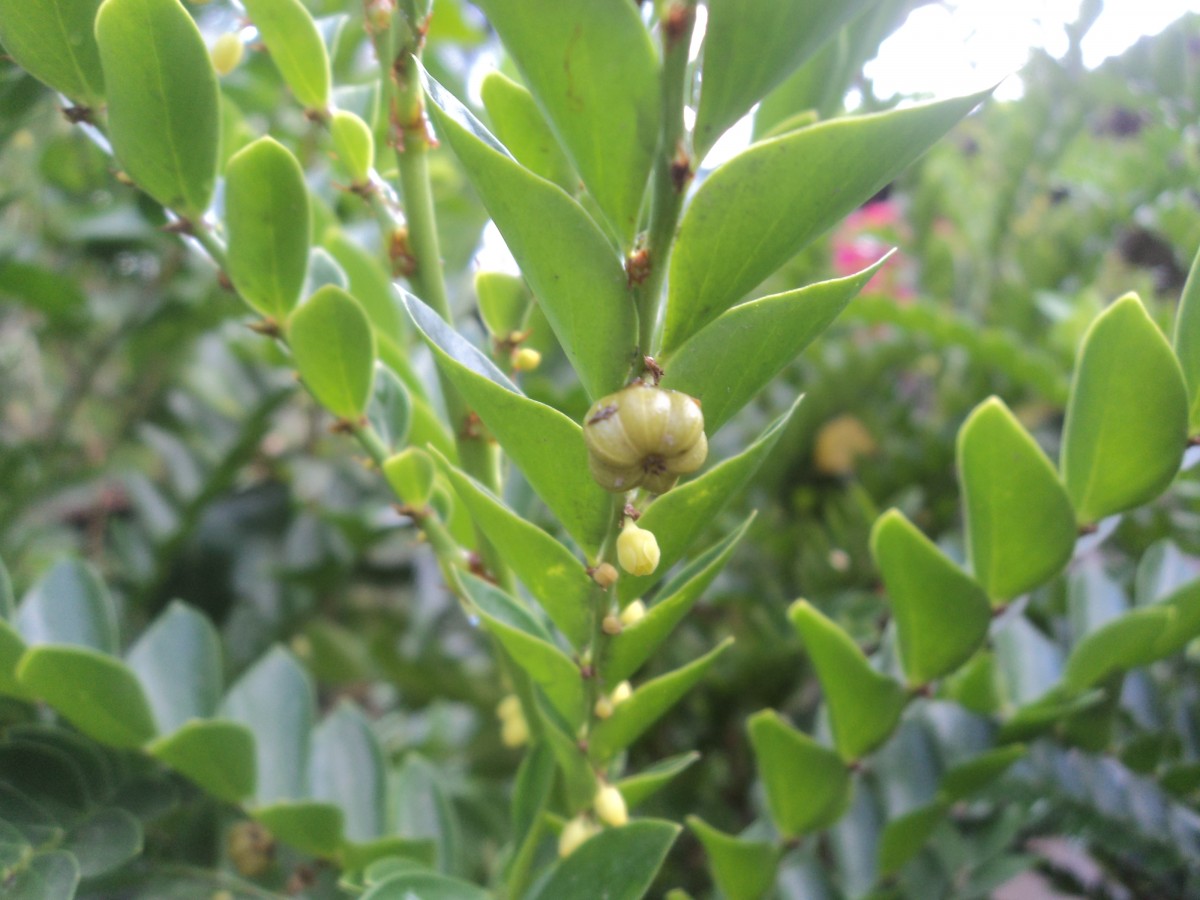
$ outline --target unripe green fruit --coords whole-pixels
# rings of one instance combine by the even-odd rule
[[[589,455],[589,466],[595,480],[608,491],[623,492],[642,487],[653,493],[663,493],[673,487],[680,475],[696,471],[708,456],[703,416],[698,401],[688,395],[643,384],[636,384],[602,398],[592,406],[584,420],[583,432]]]

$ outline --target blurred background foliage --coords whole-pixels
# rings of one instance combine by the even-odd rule
[[[229,682],[280,640],[310,668],[323,711],[352,696],[369,714],[393,772],[422,760],[432,804],[409,824],[446,844],[454,872],[477,881],[493,875],[508,826],[503,813],[519,753],[501,746],[494,709],[501,692],[482,638],[442,587],[436,566],[344,441],[332,435],[273,347],[253,332],[205,259],[163,228],[162,211],[113,177],[108,157],[60,115],[56,98],[7,61],[0,64],[0,550],[20,596],[65,553],[87,559],[111,587],[127,641],[178,597],[206,613],[221,633]],[[1081,21],[1063,58],[1036,53],[1022,72],[1023,98],[986,105],[887,190],[761,286],[764,294],[857,270],[893,246],[899,249],[831,331],[719,437],[727,449],[744,445],[801,390],[807,398],[752,490],[711,526],[714,539],[757,508],[759,516],[728,568],[654,666],[663,672],[692,659],[730,632],[739,639],[708,680],[634,749],[633,767],[697,748],[704,756],[645,808],[676,821],[691,813],[736,832],[761,810],[744,719],[770,705],[811,726],[820,696],[784,611],[803,595],[870,647],[879,644],[887,616],[866,544],[877,513],[894,504],[951,550],[960,544],[953,438],[967,411],[990,393],[1002,396],[1054,455],[1073,357],[1086,324],[1116,295],[1136,289],[1161,325],[1169,326],[1200,230],[1200,16],[1193,15],[1091,71],[1080,62]],[[983,896],[1028,869],[1081,897],[1187,896],[1200,871],[1200,828],[1193,810],[1200,784],[1197,662],[1192,657],[1130,677],[1106,754],[1041,747],[1004,782],[1003,792],[959,809],[918,865],[949,897]],[[1087,614],[1077,596],[1145,604],[1200,572],[1200,482],[1188,469],[1163,499],[1123,519],[1101,550],[1032,598],[1046,647],[1065,641],[1057,626]],[[969,714],[933,703],[886,750],[845,824],[786,863],[777,891],[784,898],[856,896],[864,889],[855,842],[890,813],[915,805],[942,763],[984,745]],[[360,199],[347,192],[264,54],[253,53],[225,83],[224,156],[268,128],[300,152],[318,202],[314,238],[349,269],[347,242],[382,257],[379,231]],[[139,782],[164,777],[125,766],[114,790],[146,823],[144,871],[237,870],[220,836],[229,812],[178,782],[150,808],[137,806]],[[445,150],[430,160],[452,299],[467,319],[475,315],[472,281],[487,215]],[[479,14],[458,0],[438,0],[425,59],[437,80],[467,97],[476,65],[500,52]],[[309,3],[315,15],[350,14],[328,33],[338,84],[368,83],[375,63],[355,50],[362,10],[335,0]],[[869,56],[841,59],[810,105],[832,115],[852,88],[866,111],[906,99],[877,97],[861,69]],[[685,835],[658,883],[708,894],[699,843]],[[528,392],[577,414],[584,400],[555,375],[566,367],[548,353]],[[303,861],[281,853],[260,881],[268,889],[331,890],[296,883]],[[919,2],[890,2],[867,24],[876,46]],[[236,25],[234,11],[216,3],[196,15],[210,38]],[[770,131],[775,100],[759,108],[756,133]],[[32,726],[4,708],[5,734]],[[1072,590],[1076,579],[1103,581],[1105,591]],[[1172,763],[1173,779],[1140,779]],[[119,895],[96,881],[91,897]],[[792,81],[779,91],[816,91]]]

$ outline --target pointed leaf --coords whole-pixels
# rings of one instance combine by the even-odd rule
[[[1080,693],[1096,685],[1113,673],[1129,670],[1152,660],[1156,643],[1174,615],[1174,611],[1170,606],[1157,605],[1134,610],[1104,625],[1083,637],[1072,649],[1063,672],[1062,681],[1068,691]]]
[[[283,79],[301,104],[309,109],[323,110],[328,106],[331,89],[330,64],[325,44],[312,17],[300,0],[245,0],[246,10],[257,29]]]
[[[987,635],[991,619],[991,609],[986,593],[970,576],[963,572],[898,511],[893,509],[881,516],[871,531],[871,551],[887,590],[894,614],[904,670],[910,685],[922,685],[950,673],[968,660],[982,644]]]
[[[218,85],[206,45],[194,21],[177,0],[105,0],[97,15],[95,30],[106,87],[109,135],[117,159],[133,181],[157,202],[196,223],[210,205],[216,178],[220,125]]]
[[[77,645],[112,654],[118,650],[117,626],[114,606],[102,581],[91,566],[79,560],[67,559],[59,562],[35,584],[24,598],[16,616],[15,625],[25,642],[32,645],[47,643]]]
[[[85,734],[107,744],[118,747],[139,747],[154,738],[157,732],[152,712],[136,676],[118,660],[90,649],[51,645],[41,645],[28,650],[17,670],[17,680],[27,692],[44,700]]]
[[[700,759],[700,753],[693,751],[661,760],[648,768],[622,778],[616,784],[631,811],[667,785],[673,779]]]
[[[823,690],[838,751],[845,760],[856,760],[875,748],[889,737],[897,725],[907,700],[905,691],[897,682],[872,668],[860,649],[844,631],[805,601],[799,600],[789,609],[789,617],[797,630],[814,665]]]
[[[320,857],[331,857],[340,850],[343,840],[343,815],[339,808],[328,803],[310,802],[285,802],[257,808],[252,815],[279,839],[305,853]]]
[[[179,601],[174,601],[143,634],[127,655],[127,663],[139,678],[145,691],[161,733],[165,734],[174,731],[190,719],[211,717],[219,705],[222,687],[222,669],[220,640],[209,619],[201,613]]]
[[[371,395],[375,361],[374,333],[363,309],[352,296],[338,287],[326,284],[291,314],[288,321],[288,337],[297,368],[309,389],[323,406],[340,419],[355,421],[364,414]]]
[[[631,697],[617,706],[611,717],[602,721],[594,728],[589,743],[589,755],[595,760],[603,762],[627,747],[671,709],[690,689],[702,679],[718,658],[733,642],[733,638],[727,638],[709,652],[686,665],[637,687]]]
[[[790,727],[772,710],[763,710],[748,719],[749,732],[772,820],[784,837],[794,837],[827,828],[841,817],[850,802],[853,786],[846,764],[836,752],[819,744],[809,736]]]
[[[558,185],[569,193],[574,193],[578,179],[531,94],[522,86],[498,71],[492,71],[485,76],[480,87],[480,94],[496,135],[522,165],[539,176]]]
[[[634,4],[588,0],[525,0],[519,4],[502,0],[483,0],[478,4],[500,36],[592,196],[627,245],[631,242],[658,140],[660,104],[657,54]]]
[[[681,827],[671,822],[645,818],[618,828],[609,828],[588,840],[567,857],[557,862],[548,875],[529,896],[527,900],[596,900],[598,886],[603,886],[604,900],[640,900],[644,897]]]
[[[1180,298],[1173,338],[1173,346],[1185,377],[1189,399],[1189,433],[1200,432],[1200,250],[1195,257]],[[5,38],[0,33],[0,41]]]
[[[729,900],[760,900],[774,884],[778,862],[782,851],[778,846],[766,842],[745,840],[722,832],[695,816],[688,816],[687,825],[703,844],[716,885]]]
[[[1077,531],[1070,501],[1050,461],[999,398],[992,397],[976,408],[961,427],[957,443],[957,461],[963,496],[969,558],[976,577],[991,598],[1002,601],[1012,599],[1045,582],[1062,570],[1073,554]]]
[[[834,321],[850,301],[884,263],[886,257],[865,270],[849,277],[819,283],[737,305],[696,333],[662,362],[666,372],[661,386],[689,394],[702,401],[707,435],[714,435],[725,422],[750,401]]]
[[[147,748],[150,754],[188,778],[217,798],[229,803],[241,803],[254,793],[256,782],[255,740],[250,730],[241,724],[222,720],[191,720],[170,734],[158,739]]]
[[[1163,659],[1181,651],[1194,639],[1200,635],[1200,579],[1183,586],[1161,601],[1162,605],[1170,608],[1174,612],[1154,644],[1151,653],[1154,659]],[[4,684],[0,674],[0,685]],[[4,652],[0,651],[0,660]]]
[[[915,160],[983,99],[984,93],[872,115],[834,120],[756,144],[721,166],[701,184],[683,216],[669,269],[669,297],[663,341],[663,352],[671,352],[783,264],[800,249],[878,191]]]
[[[933,832],[946,816],[946,808],[940,803],[934,803],[910,811],[888,822],[880,838],[878,850],[878,870],[881,877],[893,876],[909,861],[918,854]]]
[[[360,712],[347,701],[342,701],[312,734],[309,778],[311,798],[338,806],[343,811],[345,839],[361,843],[381,837],[386,831],[385,815],[386,779],[382,750],[369,724]]]
[[[996,780],[1027,752],[1023,744],[1013,744],[985,752],[946,771],[942,778],[939,788],[939,796],[950,802],[954,802],[966,799]]]
[[[592,399],[621,388],[629,371],[635,341],[636,317],[623,268],[610,243],[580,205],[558,187],[525,169],[511,157],[464,107],[435,82],[429,78],[430,111],[439,132],[461,161],[530,285],[565,352]]]
[[[93,27],[100,0],[0,0],[0,41],[6,53],[20,66],[36,78],[73,101],[95,109],[103,101],[104,81]]]
[[[472,518],[520,580],[541,605],[555,625],[577,649],[590,638],[591,604],[595,585],[587,574],[584,565],[564,546],[541,529],[515,513],[477,482],[448,462],[438,453],[437,459],[442,471],[450,480],[457,495],[468,508]]]
[[[311,224],[309,197],[302,169],[290,151],[270,137],[262,137],[237,152],[228,162],[225,172],[225,223],[228,234],[228,275],[244,300],[265,316],[282,322],[296,305],[307,275]]]
[[[1178,471],[1187,438],[1187,397],[1181,369],[1165,339],[1136,296],[1129,293],[1109,306],[1093,323],[1084,338],[1071,389],[1064,430],[1060,468],[1079,523],[1090,523],[1149,501],[1165,490]]]
[[[676,486],[670,491],[654,500],[639,520],[639,526],[652,532],[656,537],[660,551],[660,561],[655,574],[638,577],[625,574],[616,584],[623,605],[647,592],[665,571],[685,554],[695,540],[715,519],[720,510],[745,487],[774,447],[803,397],[799,397],[790,409],[773,421],[751,445],[738,455],[723,461],[692,480]]]
[[[476,349],[419,300],[406,293],[405,302],[413,320],[435,354],[439,366],[487,426],[545,504],[558,516],[567,532],[589,553],[596,551],[607,530],[611,516],[612,500],[594,481],[589,471],[581,427],[556,410],[526,397]]]

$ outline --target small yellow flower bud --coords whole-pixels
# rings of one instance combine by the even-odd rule
[[[606,615],[602,621],[601,627],[604,633],[611,636],[619,635],[622,631],[623,627],[621,619],[613,615]]]
[[[513,369],[518,372],[528,372],[537,369],[541,361],[541,356],[540,352],[532,348],[526,347],[515,350],[511,356],[511,360]]]
[[[630,682],[626,680],[619,683],[614,689],[611,695],[611,701],[614,707],[626,701],[632,696],[633,690]]]
[[[650,532],[637,526],[633,521],[628,520],[617,540],[617,549],[618,559],[622,568],[634,576],[644,576],[653,573],[657,567],[660,559],[660,551],[655,536]]]
[[[595,702],[593,711],[596,717],[600,719],[607,719],[612,716],[614,708],[613,702],[607,696],[601,695]]]
[[[620,621],[626,627],[630,627],[638,623],[646,614],[646,608],[644,602],[640,599],[636,599],[629,604],[620,614]]]
[[[210,55],[213,66],[217,73],[222,76],[228,75],[238,66],[242,59],[244,51],[244,46],[239,36],[234,33],[225,33],[218,37],[210,51]]]
[[[619,827],[628,823],[628,814],[625,801],[621,793],[614,785],[602,785],[595,796],[593,804],[597,817],[604,823],[613,827]]]
[[[518,716],[504,721],[501,727],[501,741],[506,747],[515,748],[525,745],[529,740],[529,729],[523,716]]]
[[[522,712],[519,698],[513,694],[508,694],[497,704],[496,713],[497,717],[503,721],[511,719],[522,714]]]
[[[619,574],[614,566],[609,563],[605,562],[596,567],[592,573],[593,580],[601,587],[606,589],[612,586],[617,580]]]
[[[581,815],[570,820],[564,825],[560,834],[558,849],[559,856],[565,858],[598,832],[598,827],[589,819]]]

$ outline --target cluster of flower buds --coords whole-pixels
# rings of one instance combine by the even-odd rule
[[[510,694],[504,697],[497,706],[496,714],[501,723],[501,741],[506,747],[517,748],[527,743],[529,739],[529,730],[528,725],[524,717],[518,697]]]
[[[558,850],[560,857],[566,857],[600,831],[600,823],[613,827],[620,827],[628,823],[629,819],[626,802],[618,788],[602,781],[593,800],[592,809],[594,816],[587,813],[581,813],[564,824],[559,837]]]

